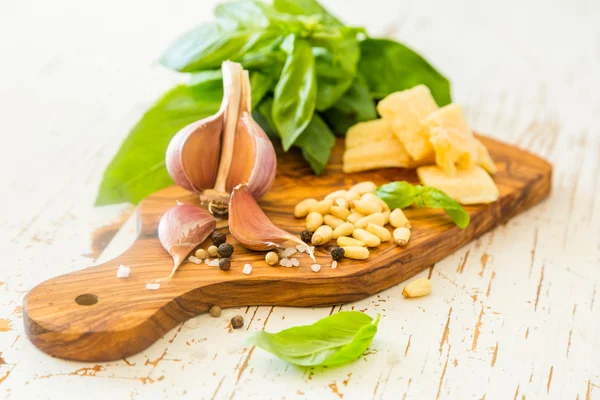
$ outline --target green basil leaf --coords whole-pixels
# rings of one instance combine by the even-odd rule
[[[437,103],[441,106],[451,103],[450,82],[417,53],[405,46],[395,41],[383,39],[373,39],[369,38],[361,42],[361,57],[358,68],[361,73],[365,78],[370,89],[372,96],[377,99],[381,99],[391,93],[411,88],[419,84],[423,84],[429,87]]]
[[[215,8],[215,15],[218,19],[219,26],[228,30],[237,30],[250,28],[265,28],[271,24],[271,21],[274,16],[274,9],[266,3],[261,1],[237,0],[239,1],[231,1],[220,4]]]
[[[274,89],[278,77],[273,74],[265,73],[257,71],[250,72],[251,98],[252,107],[254,107],[261,102],[265,95]]]
[[[258,330],[247,339],[247,343],[261,348],[272,353],[281,359],[296,365],[305,366],[330,366],[344,364],[358,359],[369,347],[376,333],[379,320],[379,315],[374,319],[366,314],[356,311],[338,312],[311,325],[293,327],[274,334]]]
[[[206,74],[204,81],[197,76],[195,85],[180,85],[169,91],[150,108],[130,132],[106,170],[96,200],[96,205],[104,205],[125,202],[137,203],[153,192],[173,184],[165,166],[165,155],[168,144],[173,136],[186,125],[211,115],[218,111],[223,95],[221,83],[217,86]]]
[[[280,12],[296,15],[320,15],[326,23],[336,25],[342,25],[340,21],[331,14],[315,0],[274,0],[273,4],[276,10]]]
[[[335,144],[336,139],[334,134],[323,120],[318,114],[314,114],[311,121],[293,145],[300,147],[302,152],[303,158],[308,162],[315,174],[320,175],[326,167],[331,154],[331,150]]]
[[[282,48],[288,55],[280,77],[274,91],[274,101],[272,111],[272,117],[281,138],[284,150],[287,151],[310,122],[314,113],[317,90],[315,71],[315,64],[310,45],[306,40],[297,38],[292,33],[284,41]]]
[[[386,202],[390,208],[405,208],[413,204],[418,207],[439,208],[443,209],[449,215],[452,220],[459,228],[464,229],[470,224],[470,216],[459,203],[440,190],[433,187],[417,185],[412,185],[405,181],[398,181],[383,185],[376,189],[376,195]]]
[[[464,229],[470,224],[470,216],[459,203],[440,190],[433,187],[423,187],[420,200],[423,206],[431,208],[442,208],[450,217],[455,224],[462,229]]]
[[[396,181],[383,185],[376,189],[376,195],[386,202],[391,209],[398,208],[403,209],[413,204],[420,192],[419,188],[405,181]]]
[[[359,122],[371,120],[377,118],[377,114],[374,102],[370,95],[369,90],[362,76],[359,73],[354,80],[351,87],[342,95],[332,108],[325,111],[322,115],[325,120],[334,132],[338,135],[345,135],[349,128]]]

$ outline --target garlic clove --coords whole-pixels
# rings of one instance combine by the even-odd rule
[[[306,245],[301,239],[277,227],[261,209],[252,195],[247,184],[239,184],[233,188],[230,198],[229,207],[229,227],[230,231],[236,240],[244,247],[251,250],[265,251],[277,248],[282,248],[293,247],[296,245]],[[310,256],[314,259],[311,251]]]
[[[200,120],[188,125],[179,131],[170,142],[166,154],[166,166],[170,176],[177,184],[187,190],[198,193],[213,187],[217,177],[221,144],[221,135],[224,121],[222,112],[213,116]]]
[[[230,193],[235,186],[241,183],[247,183],[250,191],[255,199],[259,199],[267,193],[271,188],[275,178],[277,165],[275,150],[270,140],[263,130],[253,119],[251,113],[251,92],[248,71],[244,70],[242,74],[241,95],[239,119],[236,130],[233,149],[236,156],[232,160],[227,181],[226,190]]]
[[[162,217],[158,226],[158,236],[161,244],[172,257],[174,262],[173,270],[168,277],[156,281],[169,280],[174,274],[180,265],[193,250],[207,238],[210,233],[214,231],[216,224],[216,220],[211,216],[209,212],[201,208],[187,204],[179,204],[165,212]]]

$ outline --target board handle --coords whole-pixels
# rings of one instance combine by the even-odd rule
[[[149,242],[138,240],[122,255],[108,262],[47,280],[33,288],[24,298],[23,307],[25,331],[32,343],[48,354],[66,359],[86,361],[108,361],[135,354],[149,346],[172,328],[190,318],[208,310],[212,304],[223,303],[213,296],[203,294],[203,288],[218,283],[199,273],[197,266],[188,264],[171,281],[163,282],[158,290],[147,290],[146,283],[155,282],[157,278],[168,275],[172,262],[168,254],[156,264],[151,264],[143,257],[156,240]],[[130,277],[118,279],[115,274],[121,264],[131,267]]]

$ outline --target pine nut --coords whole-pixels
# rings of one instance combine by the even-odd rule
[[[336,227],[333,231],[332,238],[335,239],[339,238],[341,236],[346,236],[351,235],[355,228],[355,227],[352,223],[346,222]]]
[[[412,298],[424,296],[430,294],[432,290],[432,285],[430,280],[426,278],[420,278],[411,282],[403,289],[402,294],[407,298]]]
[[[350,208],[359,213],[365,215],[369,215],[375,213],[379,213],[382,211],[382,207],[378,203],[369,201],[359,200],[351,201],[349,203]]]
[[[348,209],[348,202],[343,198],[338,198],[334,200],[334,204],[339,207],[341,207],[347,209]]]
[[[344,198],[345,195],[347,191],[345,190],[337,190],[339,191],[332,192],[325,196],[325,199],[329,199],[334,200],[340,198]]]
[[[381,244],[381,240],[375,235],[363,229],[355,229],[352,235],[353,235],[354,238],[359,240],[366,244],[369,247],[376,247],[380,245]]]
[[[332,206],[330,209],[331,214],[336,217],[345,221],[348,217],[350,215],[350,211],[346,208],[345,208],[338,206]]]
[[[296,218],[300,218],[304,217],[308,215],[310,206],[314,205],[318,202],[316,199],[312,198],[308,198],[301,201],[296,205],[294,210],[294,214]]]
[[[384,214],[385,221],[384,226],[389,223],[390,217],[390,213],[391,213],[389,209],[382,212],[383,216]]]
[[[337,245],[341,247],[351,246],[366,247],[366,245],[361,241],[357,239],[352,238],[345,236],[341,236],[337,238]]]
[[[335,229],[339,226],[345,223],[345,221],[344,220],[332,215],[325,215],[324,218],[324,223],[329,226],[333,229]]]
[[[311,212],[307,215],[306,220],[306,226],[309,231],[314,232],[323,224],[323,215],[317,212]]]
[[[359,183],[352,186],[350,190],[353,190],[358,193],[361,194],[372,192],[374,192],[377,187],[373,182],[369,181],[365,181]]]
[[[382,207],[382,210],[389,210],[389,207],[385,201],[384,201],[380,198],[374,193],[366,193],[362,195],[360,200],[369,201],[377,203]]]
[[[368,249],[364,247],[352,246],[345,246],[343,247],[344,251],[344,257],[354,259],[360,260],[367,259],[369,256],[369,251]]]
[[[326,243],[331,239],[333,231],[331,227],[327,225],[322,225],[315,231],[312,237],[311,241],[313,245],[321,245]]]
[[[403,246],[407,244],[410,239],[411,234],[411,230],[405,227],[399,227],[394,230],[393,235],[395,243],[401,246]]]
[[[310,212],[317,212],[323,215],[328,214],[330,208],[333,204],[333,200],[331,199],[327,199],[318,202],[310,206],[309,209]]]
[[[276,252],[268,252],[266,255],[265,260],[268,264],[272,266],[278,263],[279,258]]]
[[[347,218],[346,220],[349,222],[354,224],[355,223],[359,220],[364,217],[363,215],[353,211],[350,214]]]
[[[364,217],[355,222],[355,227],[358,228],[364,229],[369,223],[372,223],[377,225],[384,226],[386,222],[386,219],[383,213],[376,213]]]
[[[360,194],[353,190],[348,190],[344,198],[346,201],[359,200],[360,198]]]
[[[381,226],[371,223],[369,223],[366,228],[366,232],[367,231],[377,236],[381,241],[381,242],[390,241],[391,239],[391,234],[389,230],[385,227]]]
[[[395,208],[391,213],[389,219],[390,224],[395,228],[405,227],[410,229],[411,225],[409,221],[406,217],[402,210],[398,208]]]

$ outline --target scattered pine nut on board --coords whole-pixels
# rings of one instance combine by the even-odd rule
[[[157,290],[147,290],[145,285],[169,274],[173,262],[157,240],[157,226],[162,214],[176,202],[198,204],[197,196],[175,186],[157,192],[142,202],[139,210],[140,230],[138,239],[125,253],[101,265],[53,278],[34,287],[24,299],[23,315],[27,335],[38,348],[54,356],[74,360],[97,361],[116,360],[136,353],[146,348],[178,324],[218,304],[221,308],[252,305],[321,306],[355,301],[397,284],[413,276],[499,224],[543,200],[549,195],[552,166],[542,159],[512,146],[480,136],[499,169],[494,178],[499,190],[499,200],[489,205],[466,206],[472,220],[467,229],[461,230],[440,210],[408,208],[403,210],[412,226],[412,234],[407,246],[399,247],[391,239],[374,248],[359,247],[354,249],[357,258],[368,252],[368,258],[363,260],[344,258],[334,268],[313,266],[331,266],[332,260],[326,246],[315,250],[316,263],[305,254],[294,255],[301,264],[296,269],[268,265],[264,253],[245,250],[229,234],[226,241],[235,247],[228,272],[205,264],[183,263],[171,280],[162,282]],[[259,203],[275,224],[297,236],[305,229],[306,219],[294,217],[295,205],[305,198],[321,199],[337,190],[345,190],[345,201],[354,201],[373,188],[362,187],[348,190],[352,183],[371,181],[378,185],[399,180],[418,183],[415,170],[387,169],[347,175],[342,172],[343,141],[339,140],[334,147],[330,164],[321,176],[312,176],[299,153],[278,154],[279,163],[277,177],[273,188]],[[121,264],[131,268],[131,276],[118,280],[115,274]],[[74,300],[83,295],[95,301],[79,304]],[[334,204],[329,198],[326,203],[312,202],[311,207]],[[296,215],[305,215],[309,210],[303,209]],[[335,239],[327,244],[334,247]],[[208,248],[209,240],[201,247]]]

